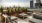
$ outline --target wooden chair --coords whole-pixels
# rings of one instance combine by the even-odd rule
[[[0,18],[2,23],[6,22],[5,21],[5,18],[2,16],[0,16],[2,18]]]

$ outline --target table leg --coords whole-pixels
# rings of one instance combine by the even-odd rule
[[[6,17],[5,19],[5,23],[6,23]]]
[[[24,20],[24,17],[23,18]]]

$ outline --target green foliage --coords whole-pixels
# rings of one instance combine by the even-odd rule
[[[27,8],[21,8],[21,10],[27,10]]]
[[[1,6],[0,11],[1,12],[3,12],[3,8]]]

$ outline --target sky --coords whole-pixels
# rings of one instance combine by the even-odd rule
[[[15,6],[27,7],[30,7],[30,1],[32,0],[0,0],[0,6],[7,7],[16,5]],[[36,3],[36,0],[34,0],[34,3]]]

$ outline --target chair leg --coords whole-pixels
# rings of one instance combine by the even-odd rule
[[[16,19],[14,22],[17,23]]]

